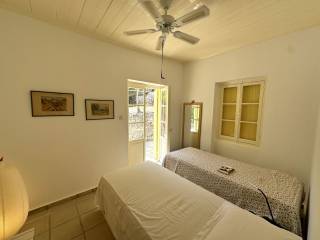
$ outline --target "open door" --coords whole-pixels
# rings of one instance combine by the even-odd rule
[[[128,141],[128,160],[130,165],[144,161],[152,161],[160,163],[168,150],[168,92],[168,88],[163,85],[152,84],[140,81],[128,80],[128,134],[129,132]]]

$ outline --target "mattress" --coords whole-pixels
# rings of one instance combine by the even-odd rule
[[[186,148],[167,154],[164,160],[164,166],[172,171],[215,194],[235,204],[240,207],[253,212],[258,215],[271,217],[264,198],[257,188],[262,189],[267,196],[269,200],[276,222],[288,230],[296,234],[301,235],[301,227],[300,212],[303,193],[303,184],[295,177],[280,171],[267,169],[248,164],[193,148]],[[223,165],[231,166],[236,170],[228,176],[217,171]]]
[[[101,178],[98,188],[96,198],[97,203],[104,215],[116,239],[121,240],[162,240],[166,239],[173,240],[207,240],[211,239],[222,240],[232,239],[243,240],[271,240],[297,240],[302,238],[285,230],[276,227],[262,219],[230,203],[185,179],[162,167],[150,162],[146,162],[135,166],[122,169],[106,175]]]

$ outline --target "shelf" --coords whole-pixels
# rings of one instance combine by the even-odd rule
[[[259,105],[259,102],[253,102],[251,103],[243,102],[240,104],[245,105]]]
[[[235,122],[235,120],[226,119],[222,119],[222,121],[231,122]]]
[[[257,124],[257,122],[253,121],[239,121],[242,123],[255,124]]]

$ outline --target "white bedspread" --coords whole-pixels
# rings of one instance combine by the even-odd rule
[[[146,162],[129,168],[125,168],[109,174],[101,178],[97,193],[97,202],[103,212],[108,223],[116,239],[121,240],[168,240],[207,240],[211,239],[222,240],[257,240],[297,240],[301,238],[285,230],[280,229],[270,224],[264,220],[228,202],[179,176],[168,170],[150,162]]]

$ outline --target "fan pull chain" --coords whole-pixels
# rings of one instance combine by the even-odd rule
[[[161,46],[162,55],[161,58],[161,79],[165,79],[165,73],[164,75],[163,70],[164,56],[164,39],[162,39]]]

